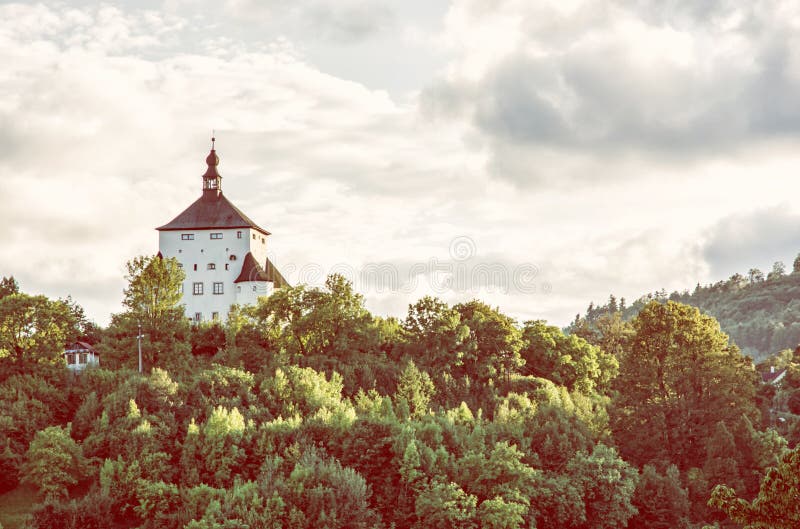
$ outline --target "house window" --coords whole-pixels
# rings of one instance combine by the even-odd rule
[[[87,364],[88,362],[88,354],[86,353],[80,353],[79,358],[79,363],[82,364]]]
[[[229,264],[226,263],[225,266],[225,270],[229,270]]]
[[[76,364],[75,363],[75,354],[73,353],[67,353],[66,356],[66,360],[67,364],[72,365]]]
[[[208,263],[207,268],[209,270],[215,270],[216,268],[216,267],[215,263]]]
[[[240,239],[242,238],[242,231],[237,231],[237,238]]]
[[[221,233],[211,233],[210,235],[210,239],[214,240],[223,238],[223,234]]]
[[[194,282],[193,285],[193,294],[196,295],[202,295],[203,293],[203,283],[201,282]]]
[[[194,234],[182,234],[181,236],[181,240],[194,240]]]
[[[218,321],[219,319],[219,313],[217,312],[212,312],[212,320],[214,321]]]
[[[196,312],[194,316],[194,320],[195,322],[199,322],[202,321],[202,313],[198,312]]]
[[[223,289],[223,283],[221,282],[214,282],[213,285],[213,294],[218,295],[224,294]]]

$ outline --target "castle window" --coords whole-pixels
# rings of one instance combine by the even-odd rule
[[[242,238],[242,231],[237,231],[237,238],[240,239]]]
[[[237,292],[241,292],[241,286],[239,285],[237,285]]]
[[[218,321],[219,319],[219,313],[217,312],[212,312],[212,320],[214,321]]]
[[[224,293],[223,288],[223,283],[221,282],[214,282],[213,285],[213,294],[216,295],[220,295]]]
[[[176,264],[178,265],[178,267],[182,269],[183,268],[183,264],[181,263]]]
[[[194,271],[197,271],[197,264],[194,264],[193,267]]]
[[[257,291],[257,287],[255,286],[252,287],[252,288],[255,293]]]
[[[256,234],[253,234],[252,236],[253,240],[256,240]]]
[[[225,266],[225,270],[229,270],[229,264],[226,263]]]
[[[202,321],[202,313],[198,312],[196,312],[194,316],[194,320],[195,322],[199,322]]]
[[[201,282],[194,282],[193,285],[193,295],[202,295],[203,293],[203,283]]]
[[[235,254],[231,254],[229,257],[230,262],[231,261],[235,261],[237,258]]]
[[[216,268],[216,267],[215,263],[208,263],[207,268],[209,270],[215,270]]]
[[[182,234],[181,236],[181,240],[194,240],[194,234]]]
[[[263,236],[261,239],[262,244],[265,243],[265,239]]]
[[[210,235],[210,239],[214,240],[223,238],[223,234],[221,233],[211,233]]]

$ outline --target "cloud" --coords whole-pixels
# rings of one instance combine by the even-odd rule
[[[466,121],[490,149],[495,173],[523,184],[527,182],[545,183],[508,158],[516,150],[542,150],[568,158],[575,155],[593,158],[599,166],[624,156],[647,154],[653,163],[684,163],[710,158],[760,142],[795,136],[800,129],[800,41],[796,36],[797,17],[779,18],[776,13],[788,15],[786,2],[765,0],[740,8],[728,2],[612,2],[532,3],[505,1],[489,12],[484,1],[454,3],[448,16],[448,33],[444,40],[455,56],[446,73],[425,91],[423,109],[435,117]],[[481,36],[494,38],[483,50]]]
[[[252,217],[276,234],[272,239],[285,261],[304,262],[325,259],[359,232],[379,249],[398,225],[384,212],[395,205],[397,214],[417,219],[416,208],[432,201],[409,202],[408,197],[421,194],[440,173],[444,184],[453,168],[465,166],[458,136],[429,129],[415,116],[415,105],[397,103],[385,93],[322,72],[296,54],[291,43],[281,39],[267,45],[238,41],[222,50],[214,47],[225,34],[214,34],[195,43],[192,50],[176,53],[169,49],[182,39],[164,31],[166,18],[179,32],[191,25],[177,13],[164,18],[139,11],[126,12],[105,7],[76,10],[66,7],[0,5],[0,19],[21,21],[0,26],[0,42],[10,59],[0,79],[0,121],[2,130],[0,221],[9,228],[0,233],[0,275],[15,274],[26,291],[86,295],[76,301],[94,309],[91,315],[103,323],[111,310],[118,310],[124,262],[138,254],[156,252],[155,227],[169,220],[198,196],[210,130],[216,128],[225,192]],[[380,204],[375,198],[388,193],[393,196]],[[95,32],[83,30],[105,24]]]
[[[708,230],[703,248],[703,255],[710,265],[715,277],[726,278],[735,273],[745,274],[749,268],[758,267],[766,273],[770,270],[774,261],[783,260],[790,269],[794,258],[800,250],[800,216],[786,205],[779,207],[764,209],[732,215],[720,220]]]

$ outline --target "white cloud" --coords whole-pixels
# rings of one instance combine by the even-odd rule
[[[342,268],[360,273],[370,263],[390,263],[404,277],[416,277],[418,288],[386,292],[363,285],[370,308],[402,314],[407,303],[429,292],[454,302],[478,296],[522,319],[544,317],[562,325],[591,301],[604,301],[611,292],[631,298],[651,289],[689,287],[714,276],[718,267],[707,248],[736,248],[713,233],[723,218],[778,206],[796,191],[795,94],[797,47],[790,35],[798,20],[781,3],[761,1],[744,11],[716,1],[700,11],[689,3],[613,2],[457,2],[444,17],[426,4],[323,3],[316,0],[289,6],[266,2],[254,13],[244,1],[221,3],[217,14],[204,2],[169,1],[162,11],[126,7],[3,5],[0,14],[0,43],[8,59],[0,75],[0,201],[0,275],[15,274],[26,290],[60,297],[71,293],[100,323],[120,307],[125,260],[157,249],[155,226],[165,223],[197,197],[211,128],[216,129],[225,193],[249,216],[274,233],[269,242],[275,260],[290,279],[321,283],[325,273]],[[451,241],[467,236],[475,245],[472,263],[506,270],[535,265],[534,289],[503,290],[485,277],[463,289],[457,284],[444,288],[418,266],[452,262]],[[312,37],[296,17],[316,9],[331,34]],[[439,77],[433,75],[441,58],[449,58]],[[253,15],[246,24],[235,13]]]

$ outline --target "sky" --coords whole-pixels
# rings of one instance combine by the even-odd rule
[[[451,303],[479,298],[520,320],[541,319],[564,326],[591,302],[604,302],[611,293],[631,300],[651,291],[691,289],[758,266],[767,273],[776,260],[791,265],[800,248],[800,5],[784,0],[462,0],[451,2],[432,0],[144,0],[99,4],[95,2],[0,3],[0,276],[14,275],[25,292],[72,298],[101,326],[121,309],[125,261],[158,250],[156,227],[168,222],[198,197],[213,129],[225,196],[272,234],[268,241],[271,258],[292,284],[321,285],[329,272],[346,274],[374,314],[402,316],[419,297],[433,294]]]

